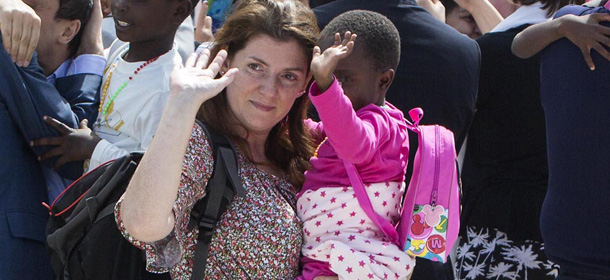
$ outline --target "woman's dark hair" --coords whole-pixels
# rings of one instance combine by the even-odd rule
[[[222,49],[226,49],[230,57],[245,47],[249,40],[259,35],[266,35],[282,42],[296,40],[301,47],[308,60],[311,61],[312,52],[319,35],[316,18],[312,11],[297,1],[255,0],[240,1],[237,7],[215,36],[214,46],[211,51],[212,58]],[[314,147],[309,133],[303,122],[309,105],[309,100],[306,93],[296,99],[287,116],[271,129],[265,145],[265,154],[272,164],[282,169],[289,177],[290,182],[299,189],[302,185],[304,180],[304,171],[309,169],[309,159],[313,155]],[[231,128],[234,119],[227,103],[226,90],[222,92],[202,105],[198,113],[198,118],[207,123],[218,131],[230,137],[245,153],[252,160],[247,143]]]

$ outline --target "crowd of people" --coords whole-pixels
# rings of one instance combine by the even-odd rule
[[[41,203],[50,204],[74,180],[104,163],[135,152],[145,152],[128,187],[114,207],[116,226],[128,242],[144,252],[147,272],[169,273],[173,279],[192,279],[199,230],[188,225],[195,203],[204,197],[214,166],[211,143],[196,119],[229,138],[236,150],[239,174],[247,195],[234,198],[215,227],[204,268],[205,279],[514,279],[610,280],[610,243],[603,233],[610,231],[610,204],[609,140],[610,70],[610,4],[608,0],[393,0],[376,1],[364,0],[235,0],[231,1],[167,0],[0,0],[0,159],[0,280],[63,279],[53,272],[45,247],[45,227],[50,213]],[[417,144],[415,133],[409,133],[403,118],[410,108],[423,107],[422,124],[441,124],[453,132],[460,157],[462,204],[460,236],[449,261],[442,263],[413,257],[388,240],[359,204],[344,165],[354,164],[376,211],[390,222],[397,223]]]

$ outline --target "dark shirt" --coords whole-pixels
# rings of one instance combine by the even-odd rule
[[[549,258],[559,264],[565,272],[594,273],[610,278],[610,191],[610,63],[595,51],[590,51],[597,70],[591,72],[585,63],[580,50],[566,38],[552,44],[544,50],[541,61],[541,97],[546,117],[549,160],[549,184],[541,218],[541,229],[545,244],[545,251]],[[563,7],[555,17],[572,14],[610,13],[607,9],[576,6]]]
[[[539,77],[539,56],[523,59],[514,56],[511,51],[512,42],[517,33],[528,27],[525,25],[502,32],[488,33],[477,39],[481,50],[482,59],[477,110],[469,133],[462,175],[463,189],[463,219],[465,225],[497,229],[506,233],[514,240],[541,240],[539,229],[539,215],[546,189],[548,179],[544,116],[540,102]]]

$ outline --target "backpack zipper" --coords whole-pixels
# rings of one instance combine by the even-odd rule
[[[440,173],[440,154],[439,156],[440,148],[440,135],[439,126],[435,124],[435,166],[434,173],[433,188],[431,196],[431,203],[432,207],[435,207],[436,205],[437,196],[438,192],[438,184]]]

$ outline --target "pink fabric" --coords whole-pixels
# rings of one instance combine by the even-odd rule
[[[395,244],[389,241],[384,234],[361,208],[354,192],[354,188],[346,186],[342,188],[321,188],[315,191],[309,190],[304,193],[297,202],[297,213],[303,224],[303,244],[301,252],[305,258],[328,264],[324,266],[319,264],[311,265],[303,264],[307,269],[307,275],[324,275],[329,270],[342,279],[405,279],[411,272],[415,264],[415,260]],[[400,205],[404,191],[404,182],[379,182],[364,186],[376,213],[387,223],[396,223],[400,217]]]
[[[610,1],[609,1],[603,6],[607,9],[610,10]]]
[[[318,276],[335,276],[336,274],[330,270],[329,263],[315,260],[305,257],[301,258],[301,263],[303,264],[302,275],[297,277],[295,280],[311,280]]]
[[[408,159],[408,142],[407,129],[402,112],[388,102],[382,107],[372,104],[366,106],[355,112],[349,99],[344,94],[336,79],[326,92],[321,93],[315,81],[310,90],[310,97],[318,112],[322,122],[318,123],[309,120],[306,123],[320,139],[329,138],[318,146],[317,157],[313,157],[310,161],[313,168],[305,173],[305,182],[301,192],[308,190],[315,190],[321,187],[340,187],[351,185],[343,164],[344,160],[355,164],[364,183],[395,181],[403,181]]]
[[[310,279],[319,275],[327,275],[329,271],[343,279],[366,279],[373,278],[404,279],[413,269],[414,259],[388,240],[361,208],[356,198],[344,165],[344,160],[356,165],[370,195],[375,211],[388,221],[394,223],[399,219],[400,203],[404,189],[402,187],[408,158],[408,133],[402,112],[389,103],[382,107],[372,104],[366,106],[355,112],[349,99],[335,79],[327,91],[321,93],[315,81],[310,90],[310,97],[317,110],[322,122],[317,123],[309,120],[305,122],[319,143],[316,153],[311,159],[312,169],[305,173],[305,182],[298,199],[297,210],[299,218],[303,221],[304,239],[302,253],[305,258],[303,275],[301,279]]]

